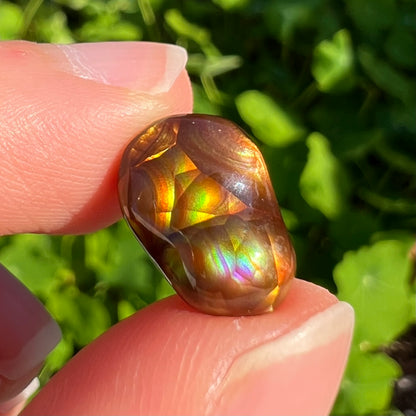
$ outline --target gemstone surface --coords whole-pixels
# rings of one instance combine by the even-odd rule
[[[124,216],[137,237],[176,291],[185,301],[202,312],[218,315],[253,315],[270,311],[282,300],[295,273],[295,254],[287,233],[263,158],[259,150],[241,129],[230,121],[214,116],[190,114],[161,120],[149,127],[130,143],[123,154],[119,176],[119,199]]]

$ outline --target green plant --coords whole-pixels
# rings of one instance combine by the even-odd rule
[[[188,69],[193,83],[195,102],[194,111],[222,115],[235,121],[253,134],[266,159],[286,223],[294,241],[298,259],[298,276],[325,286],[353,305],[357,313],[356,331],[350,360],[340,394],[334,409],[335,414],[384,414],[390,409],[393,384],[401,369],[381,351],[415,322],[414,309],[415,282],[411,282],[411,262],[407,254],[414,239],[410,231],[416,228],[416,125],[414,118],[416,103],[416,28],[416,4],[411,0],[287,0],[266,2],[259,0],[174,1],[170,0],[63,0],[51,1],[0,1],[0,39],[22,38],[43,42],[79,42],[109,40],[148,40],[178,43],[189,51]],[[64,340],[49,358],[43,376],[45,380],[75,352],[112,324],[147,304],[172,292],[121,222],[92,235],[58,237],[23,235],[7,237],[0,241],[0,259],[44,302],[63,328]],[[88,310],[88,319],[83,318],[82,310]]]
[[[334,276],[338,289],[338,297],[350,303],[354,308],[356,315],[356,322],[353,343],[348,365],[339,396],[334,409],[335,414],[367,414],[386,409],[390,404],[392,393],[392,380],[400,375],[400,366],[381,351],[382,347],[389,344],[396,338],[414,321],[415,297],[412,293],[409,280],[412,264],[406,257],[413,242],[410,234],[408,239],[381,240],[368,247],[362,247],[358,251],[346,253],[342,261],[335,267]]]

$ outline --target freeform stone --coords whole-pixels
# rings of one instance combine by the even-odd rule
[[[172,117],[156,122],[133,140],[125,150],[121,163],[119,179],[119,199],[124,216],[141,243],[163,272],[175,290],[185,301],[202,312],[218,315],[253,315],[270,311],[282,300],[295,273],[295,254],[287,233],[262,155],[259,150],[241,129],[230,121],[214,116],[190,114]]]

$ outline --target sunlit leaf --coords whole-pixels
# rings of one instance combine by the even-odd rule
[[[74,352],[73,341],[66,338],[62,338],[61,340],[51,353],[48,355],[46,360],[40,377],[41,381],[44,379],[46,380],[57,371],[70,359]]]
[[[0,1],[0,40],[4,40],[13,39],[17,38],[22,30],[23,26],[23,13],[21,8],[17,5],[7,1]]]
[[[259,91],[251,90],[242,93],[236,99],[236,106],[241,117],[251,128],[255,136],[261,141],[269,146],[278,147],[286,146],[300,140],[304,134],[304,129],[292,119],[288,112],[272,99]]]
[[[162,299],[172,295],[176,293],[175,292],[172,287],[167,281],[166,279],[161,279],[156,289],[157,298],[160,299]]]
[[[73,43],[74,39],[73,35],[69,29],[67,25],[67,21],[66,16],[63,12],[59,11],[46,18],[40,19],[37,23],[37,29],[40,37],[45,41],[53,43],[57,43],[64,44]]]
[[[368,353],[364,353],[354,348],[349,358],[349,360],[346,371],[337,400],[332,411],[332,415],[361,415],[376,414],[389,406],[392,396],[394,379],[398,377],[401,373],[400,368],[396,362],[384,354],[378,353],[374,354]]]
[[[335,156],[331,152],[328,140],[322,134],[314,132],[307,139],[307,145],[309,149],[308,159],[304,169],[300,178],[300,188],[303,198],[307,201],[309,205],[321,211],[327,217],[333,219],[339,216],[347,206],[347,202],[349,190],[349,181],[341,164]]]
[[[211,43],[211,37],[209,31],[195,24],[188,22],[179,10],[175,9],[171,9],[165,12],[165,17],[166,23],[179,35],[191,39],[200,45],[205,46]]]
[[[285,225],[288,230],[292,230],[296,228],[299,224],[299,220],[294,212],[286,209],[281,208],[281,212]]]
[[[43,299],[47,298],[56,285],[56,281],[65,278],[66,271],[65,262],[53,251],[53,238],[49,236],[43,235],[22,234],[14,236],[11,243],[0,251],[0,262],[3,264],[31,290],[35,294]]]
[[[314,57],[311,70],[318,84],[319,89],[325,92],[344,91],[352,87],[354,81],[353,66],[353,53],[350,35],[348,31],[344,29],[339,31],[333,36],[332,40],[325,40],[320,42],[315,48],[314,53]]]
[[[238,9],[242,8],[247,7],[251,0],[213,0],[214,3],[218,5],[225,10],[229,10]]]
[[[86,345],[106,330],[110,325],[110,318],[107,309],[99,299],[91,297],[72,286],[61,290],[55,293],[54,296],[47,300],[46,306],[51,313],[60,325],[62,329],[68,331],[74,343],[80,347]]]
[[[140,40],[142,36],[142,31],[140,27],[137,23],[133,23],[119,19],[115,14],[102,14],[97,17],[96,20],[88,21],[80,28],[77,34],[80,39],[92,41],[107,41],[111,40],[118,41],[127,41]]]
[[[126,300],[121,300],[117,305],[117,311],[118,319],[121,320],[126,318],[130,316],[136,312],[136,308],[129,302]]]
[[[105,229],[85,237],[85,253],[87,265],[96,273],[98,280],[112,287],[119,288],[124,288],[138,294],[144,299],[151,301],[155,300],[155,287],[161,278],[161,276],[149,261],[148,257],[144,250],[135,238],[124,222],[120,222],[113,230]]]
[[[210,101],[207,96],[204,89],[198,85],[192,84],[193,93],[194,101],[194,110],[193,108],[194,113],[220,115],[220,110],[218,106]]]
[[[334,279],[337,285],[339,299],[346,301],[353,306],[356,314],[355,343],[361,345],[366,344],[369,348],[389,343],[403,331],[410,323],[414,312],[411,308],[410,278],[411,264],[408,254],[410,246],[400,241],[380,241],[371,246],[364,247],[357,251],[346,253],[343,259],[334,269]]]

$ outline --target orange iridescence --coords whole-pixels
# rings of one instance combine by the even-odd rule
[[[130,226],[144,247],[161,269],[178,294],[188,303],[203,312],[219,315],[252,315],[270,311],[280,302],[287,291],[288,284],[295,274],[295,254],[282,219],[265,163],[259,150],[239,127],[231,122],[218,117],[192,114],[172,117],[155,123],[131,142],[124,153],[120,168],[119,195],[123,213]]]

